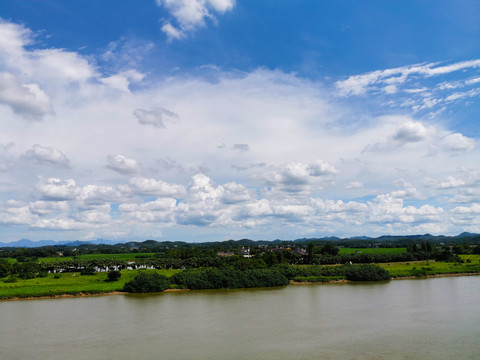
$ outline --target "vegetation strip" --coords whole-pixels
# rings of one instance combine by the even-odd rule
[[[134,293],[207,289],[224,289],[277,286],[302,283],[321,283],[355,281],[381,281],[398,278],[432,277],[450,274],[480,274],[480,247],[471,245],[435,246],[427,242],[404,244],[397,248],[339,248],[330,243],[318,246],[310,242],[301,247],[290,245],[231,248],[217,248],[215,252],[212,247],[193,246],[158,249],[147,247],[120,254],[104,253],[90,253],[95,250],[91,248],[70,249],[68,253],[57,252],[55,256],[50,249],[16,249],[0,252],[0,299],[71,296],[88,296],[122,292]],[[110,252],[114,249],[103,247],[97,251]]]

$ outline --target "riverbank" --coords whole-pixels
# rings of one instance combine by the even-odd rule
[[[56,299],[69,298],[95,297],[133,294],[121,291],[109,291],[111,292],[88,293],[80,292],[76,294],[65,294],[45,295],[21,297],[16,296],[14,297],[0,299],[0,302],[5,301],[28,300]],[[437,278],[471,276],[479,276],[480,272],[473,273],[461,273],[439,274],[420,276],[412,276],[392,277],[391,280],[404,280]],[[295,286],[300,285],[319,285],[338,284],[351,283],[352,281],[344,279],[337,279],[326,282],[301,282],[290,280],[289,284]],[[183,289],[173,288],[162,291],[167,293],[193,291],[189,289]]]

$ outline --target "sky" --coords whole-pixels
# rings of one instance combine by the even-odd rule
[[[121,241],[165,240],[194,242],[249,238],[255,240],[420,234],[455,235],[465,231],[480,233],[480,128],[478,116],[480,109],[480,4],[475,0],[374,1],[268,0],[0,0],[0,243],[22,239],[59,241],[105,239]]]

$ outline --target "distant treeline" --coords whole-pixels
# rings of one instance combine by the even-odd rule
[[[37,247],[33,248],[1,246],[0,257],[15,257],[19,256],[32,257],[43,257],[54,256],[60,252],[65,256],[69,256],[85,254],[110,254],[151,252],[160,253],[167,253],[173,250],[186,251],[200,249],[204,251],[220,252],[234,251],[241,247],[249,247],[253,249],[261,249],[278,247],[305,248],[312,242],[316,247],[332,244],[337,247],[356,248],[373,248],[377,247],[388,248],[396,248],[407,247],[413,244],[419,245],[426,241],[435,246],[444,245],[480,245],[480,234],[472,234],[467,233],[456,236],[437,236],[429,235],[403,236],[384,236],[377,238],[343,239],[334,238],[282,240],[267,241],[263,240],[255,241],[248,239],[195,243],[147,240],[142,242],[136,242],[120,243],[115,245],[97,244],[84,244],[76,246],[68,245],[58,245]]]

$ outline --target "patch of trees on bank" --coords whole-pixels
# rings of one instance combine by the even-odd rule
[[[390,279],[390,275],[386,270],[374,265],[342,265],[344,266],[331,267],[311,266],[307,267],[279,266],[266,269],[253,269],[241,270],[233,268],[209,268],[187,269],[168,278],[154,273],[143,272],[125,285],[124,291],[135,293],[152,292],[159,292],[168,288],[172,285],[176,288],[195,290],[208,289],[225,289],[281,286],[288,285],[290,280],[296,279],[300,276],[306,277],[317,276],[328,281],[332,279],[346,279],[352,281],[381,281]]]

